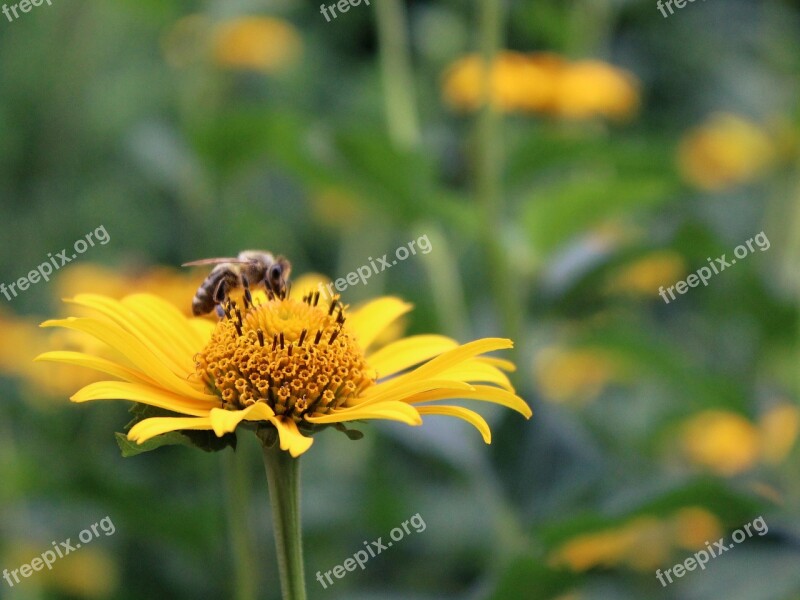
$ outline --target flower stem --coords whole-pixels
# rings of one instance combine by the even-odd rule
[[[419,121],[414,100],[414,82],[407,33],[408,27],[404,4],[399,0],[382,0],[375,4],[383,82],[386,113],[390,135],[395,145],[404,148],[414,147],[420,139]]]
[[[247,508],[249,504],[249,489],[246,471],[247,463],[241,453],[235,453],[227,450],[222,452],[224,478],[226,489],[226,500],[230,535],[233,554],[233,567],[235,575],[235,599],[240,600],[256,600],[257,596],[256,566],[254,560],[254,553],[247,515]]]
[[[299,460],[291,457],[289,453],[281,450],[276,444],[273,448],[263,447],[263,455],[267,475],[282,593],[283,600],[306,600],[299,497],[300,478],[299,469]]]
[[[502,118],[491,98],[491,82],[490,69],[501,44],[503,30],[504,12],[501,0],[479,0],[479,11],[480,48],[485,67],[484,94],[485,102],[477,122],[476,194],[482,213],[483,236],[489,268],[489,277],[494,300],[499,310],[505,336],[518,336],[520,332],[519,307],[512,279],[507,251],[503,243],[504,235],[505,208],[503,200],[502,179],[503,175]]]

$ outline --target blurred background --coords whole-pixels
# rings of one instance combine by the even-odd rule
[[[12,588],[0,579],[0,598],[65,599],[236,598],[237,565],[254,565],[258,599],[280,598],[263,468],[256,439],[240,434],[238,451],[208,454],[177,446],[123,459],[113,436],[129,421],[128,403],[70,404],[68,399],[93,373],[30,361],[44,349],[85,348],[85,341],[36,327],[44,319],[70,314],[60,299],[90,290],[118,297],[137,291],[160,293],[186,312],[204,273],[179,269],[182,262],[260,247],[290,256],[296,274],[316,272],[335,279],[424,235],[432,247],[345,291],[350,304],[384,294],[397,294],[416,304],[403,326],[408,333],[439,332],[465,342],[484,335],[514,338],[515,386],[535,411],[531,421],[491,406],[477,407],[493,424],[491,447],[467,424],[431,416],[421,428],[369,423],[360,442],[324,431],[301,461],[308,597],[338,599],[696,599],[787,600],[800,598],[800,478],[797,343],[800,242],[800,7],[791,1],[708,0],[660,9],[653,0],[426,1],[372,0],[327,17],[314,2],[270,1],[55,0],[0,22],[0,281],[8,285],[101,226],[109,237],[25,291],[0,302],[0,568],[14,569],[108,515],[117,529]],[[314,579],[418,512],[427,526],[324,590]],[[699,569],[663,587],[655,575],[761,516],[769,528]],[[667,304],[658,293],[761,233],[769,243]],[[245,514],[251,538],[230,534],[233,513]]]

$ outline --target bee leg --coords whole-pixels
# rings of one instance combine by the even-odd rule
[[[242,276],[242,281],[244,292],[244,299],[245,309],[246,309],[253,305],[253,300],[250,288],[249,282],[246,277]]]

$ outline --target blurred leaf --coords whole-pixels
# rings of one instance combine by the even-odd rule
[[[647,176],[634,176],[618,177],[616,173],[574,173],[568,180],[534,192],[524,211],[523,219],[532,244],[542,253],[549,253],[575,236],[607,219],[622,216],[630,217],[634,213],[657,206],[668,198],[671,186],[659,177]]]

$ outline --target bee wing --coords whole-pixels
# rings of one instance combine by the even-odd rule
[[[226,263],[241,264],[248,264],[250,261],[238,259],[239,258],[210,258],[208,259],[204,259],[193,261],[187,262],[182,264],[183,267],[195,266],[210,265],[222,264]]]

